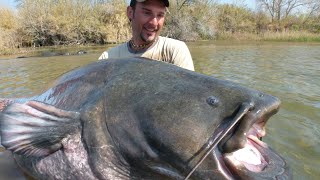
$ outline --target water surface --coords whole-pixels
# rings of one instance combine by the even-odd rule
[[[320,44],[313,43],[285,43],[263,42],[229,42],[225,41],[217,42],[204,41],[188,43],[192,55],[194,60],[196,71],[205,74],[239,83],[245,86],[260,90],[276,96],[281,99],[282,103],[280,111],[269,121],[267,129],[267,135],[263,140],[283,156],[289,164],[293,172],[294,179],[318,179],[320,175],[318,168],[320,167],[320,67]],[[88,54],[77,56],[36,57],[19,59],[11,58],[5,58],[0,61],[0,97],[25,97],[40,93],[44,90],[58,77],[71,69],[85,65],[96,60],[105,49],[105,47],[100,49],[88,50]],[[5,175],[0,174],[0,179],[6,178]],[[2,156],[0,156],[0,165],[3,159]]]

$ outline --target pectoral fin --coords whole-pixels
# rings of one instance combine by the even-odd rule
[[[44,103],[35,101],[29,101],[23,104],[13,103],[8,105],[0,114],[0,127],[2,144],[6,149],[10,150],[14,153],[18,154],[34,156],[46,156],[60,149],[62,146],[61,142],[63,138],[75,131],[81,125],[79,120],[80,116],[78,112],[66,111]]]
[[[4,110],[6,106],[8,106],[11,102],[12,104],[12,100],[6,99],[1,99],[0,97],[0,112]]]

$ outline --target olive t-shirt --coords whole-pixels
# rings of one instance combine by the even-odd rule
[[[142,51],[134,51],[129,47],[129,43],[124,43],[112,48],[107,51],[103,52],[99,59],[118,58],[141,57],[143,57],[155,60],[162,61],[176,65],[180,67],[194,71],[194,67],[191,55],[188,48],[184,42],[177,40],[169,38],[159,36],[155,43],[147,49]]]

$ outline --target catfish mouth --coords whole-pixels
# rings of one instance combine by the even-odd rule
[[[242,142],[235,145],[234,149],[230,150],[226,152],[223,148],[215,148],[211,153],[215,158],[222,174],[229,179],[240,179],[273,178],[277,178],[281,177],[284,179],[290,179],[289,170],[287,165],[283,158],[270,148],[266,143],[261,140],[266,134],[265,127],[266,122],[268,118],[259,119],[253,120],[255,121],[251,127],[245,132],[241,138],[235,137],[237,133],[237,129],[241,126],[246,119],[242,118],[231,134],[233,134],[229,139],[220,143],[218,147],[224,147],[223,143],[227,144],[231,140],[238,140]],[[277,110],[276,111],[271,114],[275,114]]]
[[[243,103],[237,111],[227,118],[217,127],[212,135],[208,140],[196,154],[197,154],[193,160],[189,161],[189,165],[186,169],[184,163],[180,166],[185,168],[172,169],[172,167],[165,167],[157,166],[153,167],[153,170],[170,177],[174,179],[232,179],[292,179],[292,176],[288,166],[282,157],[274,151],[265,143],[260,139],[266,135],[265,126],[268,119],[278,111],[280,103],[280,101],[276,99],[270,103],[260,104],[260,106],[256,106],[252,103]]]
[[[266,152],[268,149],[268,145],[262,141],[260,140],[265,134],[265,130],[255,123],[252,128],[249,130],[244,147],[230,153],[224,153],[223,156],[225,161],[229,161],[230,163],[235,166],[241,166],[245,168],[249,171],[258,173],[263,171],[266,167],[268,164],[268,154],[267,156]]]
[[[259,139],[266,135],[265,129],[265,125],[268,119],[278,111],[280,103],[276,98],[263,104],[256,106],[251,102],[244,102],[232,116],[222,121],[206,144],[206,149],[204,154],[185,178],[188,179],[197,168],[196,174],[201,177],[206,177],[200,179],[212,179],[212,176],[216,177],[221,176],[217,179],[264,179],[268,178],[277,179],[290,179],[291,175],[289,171],[288,167],[282,157],[275,152]],[[206,161],[204,166],[198,168],[203,161]],[[212,168],[209,164],[216,166]]]

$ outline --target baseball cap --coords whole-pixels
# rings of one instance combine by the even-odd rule
[[[136,6],[134,5],[138,2],[144,2],[148,0],[132,0],[130,1],[130,5],[131,7]],[[162,1],[166,7],[169,7],[169,0],[162,0]]]

